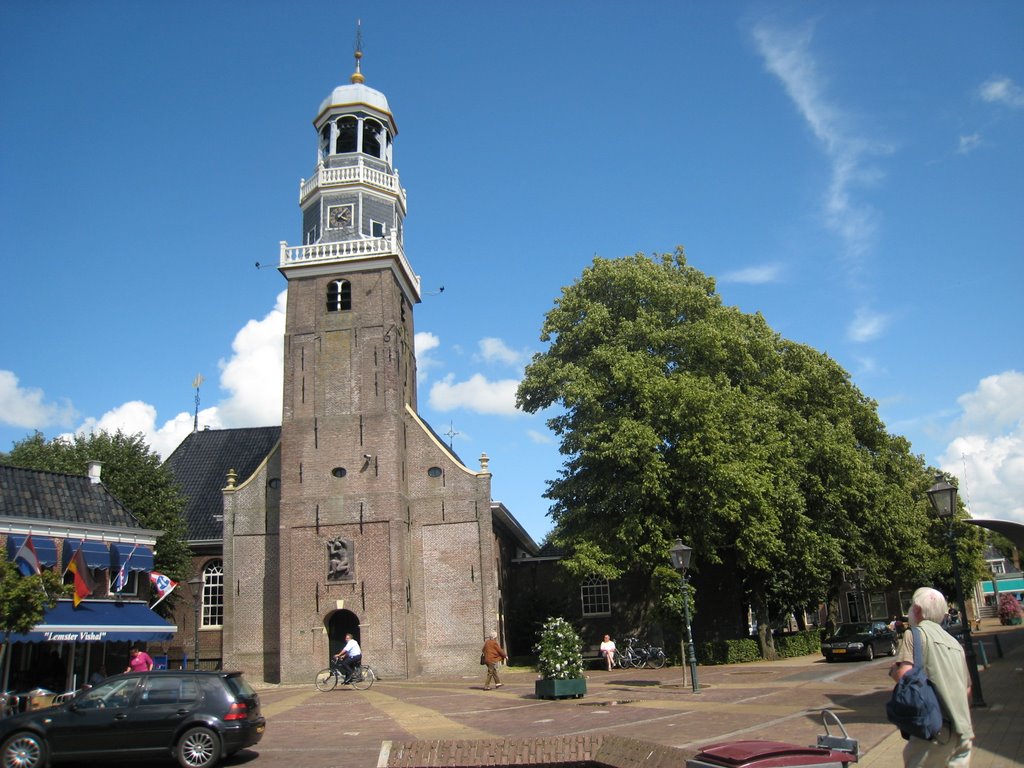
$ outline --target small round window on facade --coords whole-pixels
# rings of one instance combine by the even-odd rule
[[[280,478],[270,478],[267,484],[269,488],[274,489],[278,489],[280,486]]]
[[[440,477],[442,474],[442,468],[435,466],[428,468],[427,472],[428,476],[434,478]]]
[[[346,468],[340,467],[336,467],[331,470],[332,475],[337,478],[342,478],[346,476],[347,472]]]

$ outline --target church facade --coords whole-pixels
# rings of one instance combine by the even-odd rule
[[[407,199],[392,161],[397,127],[385,95],[365,85],[357,50],[355,74],[323,100],[314,122],[319,159],[311,177],[300,184],[303,245],[281,243],[279,270],[287,281],[283,408],[280,428],[194,432],[167,461],[188,494],[190,535],[204,582],[212,572],[220,582],[219,592],[203,588],[201,618],[204,656],[219,647],[221,664],[275,682],[308,682],[351,633],[361,643],[365,660],[386,677],[436,676],[479,671],[479,650],[486,632],[504,633],[503,579],[513,558],[536,552],[536,544],[501,504],[492,503],[487,455],[470,468],[443,442],[418,413],[413,308],[420,300],[420,282],[403,249]],[[209,611],[208,600],[221,602],[220,611]]]

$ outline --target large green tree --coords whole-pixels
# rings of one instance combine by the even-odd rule
[[[155,569],[175,580],[187,578],[190,573],[191,556],[187,541],[187,531],[183,516],[185,502],[175,478],[145,442],[141,434],[127,435],[119,430],[115,433],[97,432],[68,439],[59,437],[48,441],[38,432],[16,443],[8,454],[0,454],[0,462],[24,468],[80,475],[87,474],[89,460],[103,462],[102,481],[105,487],[136,516],[144,527],[164,531],[154,550]]]
[[[678,578],[667,572],[666,553],[674,537],[679,535],[698,551],[702,565],[734,580],[736,605],[751,604],[762,629],[789,611],[830,598],[848,573],[863,567],[870,587],[935,570],[938,554],[923,492],[930,479],[920,458],[911,455],[907,441],[886,433],[874,403],[857,390],[847,373],[826,355],[782,338],[758,315],[723,306],[713,280],[688,264],[681,248],[672,254],[595,260],[575,283],[565,288],[545,318],[540,337],[549,347],[534,357],[516,394],[519,407],[530,413],[552,408],[549,425],[560,438],[564,465],[545,493],[552,500],[553,540],[572,554],[563,563],[578,576],[595,573],[614,578],[628,572],[650,577],[649,610],[678,606]],[[773,653],[769,632],[762,637],[765,655]]]
[[[50,569],[42,569],[40,574],[23,576],[13,562],[0,558],[0,633],[2,640],[0,647],[0,669],[10,648],[9,635],[27,633],[42,621],[45,611],[55,606],[59,597],[70,594],[71,585],[64,585],[60,574]]]
[[[41,569],[41,573],[37,575],[22,576],[14,562],[0,558],[0,629],[5,644],[10,634],[23,634],[28,632],[43,619],[45,611],[55,606],[59,597],[70,594],[71,585],[64,585],[60,574],[50,569]]]

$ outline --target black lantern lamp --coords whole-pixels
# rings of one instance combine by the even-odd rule
[[[941,474],[937,474],[935,484],[927,490],[929,500],[938,516],[948,522],[948,538],[954,581],[960,612],[961,625],[963,629],[963,642],[972,688],[972,705],[976,707],[985,707],[975,652],[971,636],[970,623],[967,613],[959,567],[956,544],[955,514],[957,507],[957,487],[947,482]]]
[[[204,578],[197,576],[187,581],[193,599],[194,609],[194,648],[193,669],[199,670],[199,630],[201,601],[204,584]]]
[[[690,563],[693,550],[684,544],[681,539],[677,538],[674,544],[669,550],[671,561],[674,569],[680,572],[683,591],[685,625],[688,661],[690,668],[692,689],[694,693],[700,693],[700,689],[697,674],[697,663],[692,640],[690,606],[690,588],[687,573]]]

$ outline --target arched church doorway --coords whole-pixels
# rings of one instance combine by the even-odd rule
[[[340,651],[345,643],[345,635],[350,633],[361,644],[359,617],[354,613],[346,609],[333,611],[325,620],[325,626],[328,632],[329,642],[329,654],[332,656]]]

